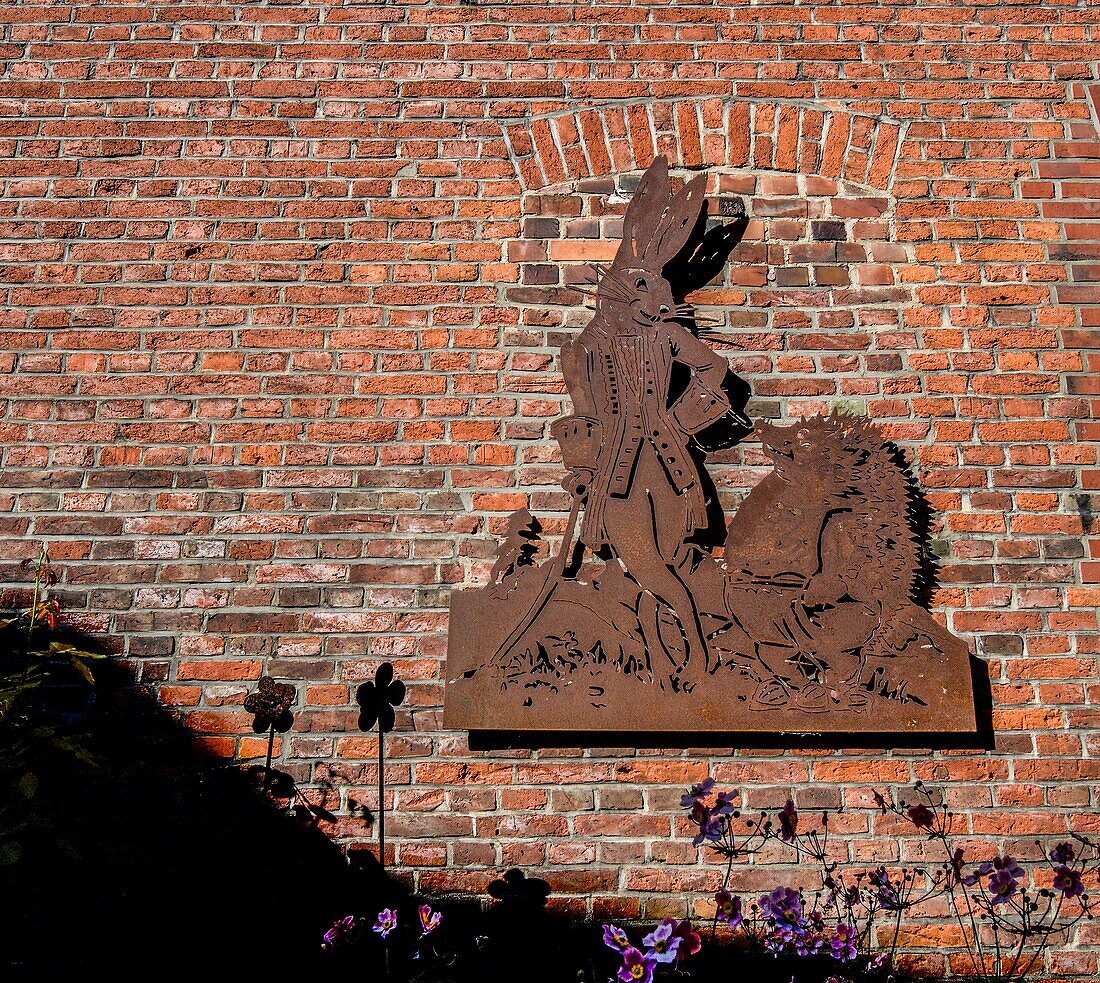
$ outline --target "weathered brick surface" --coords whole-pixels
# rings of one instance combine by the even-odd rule
[[[941,783],[976,841],[1023,853],[1036,835],[1095,831],[1100,573],[1096,406],[1100,400],[1100,153],[1097,7],[1083,3],[1012,5],[645,3],[32,3],[0,7],[0,291],[1,579],[19,584],[18,561],[46,539],[65,579],[59,592],[81,627],[112,633],[141,678],[217,752],[244,760],[261,752],[240,703],[263,670],[299,681],[299,721],[278,747],[280,762],[339,817],[333,835],[366,842],[361,805],[373,806],[375,742],[355,732],[354,686],[391,658],[411,687],[387,765],[393,853],[422,890],[479,890],[505,864],[544,868],[569,909],[619,917],[683,912],[684,894],[712,889],[717,876],[685,842],[678,789],[709,771],[741,788],[747,805],[845,806],[847,849],[855,861],[919,859],[923,846],[869,811],[868,784]],[[756,414],[782,419],[839,405],[874,416],[909,451],[938,517],[934,541],[943,566],[935,608],[989,666],[998,736],[995,750],[558,750],[481,754],[439,724],[448,591],[484,576],[507,511],[529,504],[559,529],[564,498],[546,426],[563,407],[555,344],[585,317],[568,288],[606,253],[637,167],[661,151],[678,167],[711,167],[713,198],[744,197],[754,220],[724,279],[701,293],[714,343],[754,387]],[[749,445],[725,456],[717,479],[731,509],[760,475],[760,452]],[[1098,936],[1082,927],[1077,948],[1055,954],[1050,973],[1095,977]],[[949,926],[906,936],[932,969],[944,968]],[[766,888],[777,871],[746,871],[743,886]]]

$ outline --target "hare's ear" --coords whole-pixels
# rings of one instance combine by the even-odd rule
[[[636,265],[650,244],[654,229],[668,205],[671,197],[667,158],[663,155],[656,158],[644,173],[634,194],[631,199],[624,216],[622,244],[616,258],[616,264],[622,266]]]
[[[686,185],[673,199],[659,220],[643,256],[647,266],[655,268],[663,267],[681,251],[690,238],[705,204],[706,175],[700,174]]]

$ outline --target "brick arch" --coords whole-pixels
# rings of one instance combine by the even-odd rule
[[[781,103],[740,99],[701,98],[673,102],[652,101],[609,104],[578,111],[566,111],[503,127],[515,164],[527,191],[538,191],[584,179],[644,169],[655,155],[665,153],[673,165],[688,168],[731,166],[836,178],[883,191],[892,185],[903,126],[885,119],[791,102]]]

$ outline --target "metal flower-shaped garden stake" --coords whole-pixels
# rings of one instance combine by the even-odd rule
[[[378,735],[378,807],[379,863],[385,869],[384,735],[393,729],[395,721],[394,708],[402,703],[406,694],[406,688],[403,682],[394,678],[394,671],[391,663],[385,662],[378,668],[373,682],[365,682],[357,690],[357,701],[361,710],[358,722],[359,730],[368,731],[376,727]]]
[[[243,708],[254,715],[253,728],[256,733],[268,732],[268,742],[265,766],[264,791],[270,787],[273,746],[276,731],[282,733],[288,731],[293,723],[293,715],[290,711],[296,696],[294,685],[277,682],[270,677],[265,676],[260,679],[258,689],[246,697]]]

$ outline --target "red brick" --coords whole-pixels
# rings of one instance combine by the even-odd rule
[[[351,803],[371,803],[377,742],[355,732],[354,689],[388,658],[411,685],[389,745],[391,859],[413,888],[481,893],[503,863],[542,870],[562,911],[626,920],[696,912],[704,919],[719,870],[699,861],[678,796],[707,772],[740,791],[748,807],[844,801],[836,838],[856,858],[924,862],[928,846],[873,816],[868,785],[943,784],[959,819],[997,853],[1041,833],[1098,832],[1088,793],[1095,780],[1100,531],[1096,521],[1100,307],[1100,147],[1091,24],[1075,4],[902,6],[882,0],[863,5],[650,5],[416,5],[366,22],[332,7],[256,6],[253,26],[167,3],[181,40],[109,5],[80,5],[72,25],[45,6],[23,5],[13,27],[2,125],[0,393],[4,463],[0,526],[15,553],[47,536],[64,567],[72,623],[102,633],[210,753],[245,762],[267,752],[240,703],[264,671],[295,681],[302,705],[276,752],[311,774],[304,791],[338,814],[325,833],[356,849],[371,837]],[[713,342],[751,385],[760,415],[788,420],[850,403],[873,416],[915,461],[941,553],[935,617],[949,620],[992,673],[996,751],[905,749],[552,749],[483,754],[439,727],[448,589],[489,576],[494,542],[514,508],[531,507],[557,535],[567,501],[547,422],[569,409],[553,350],[585,318],[568,286],[614,253],[623,206],[608,195],[661,151],[679,166],[718,165],[720,194],[745,196],[752,220],[724,278],[692,297],[719,322]],[[902,926],[910,963],[933,974],[964,966],[949,919]],[[749,442],[713,457],[720,494],[737,500],[767,469],[758,446]],[[1054,950],[1043,977],[1094,978],[1100,934],[1087,924]],[[744,890],[765,891],[792,869],[738,869]],[[86,71],[73,42],[102,67],[108,46],[126,77]],[[348,70],[365,56],[382,74]],[[94,119],[57,108],[97,106]]]

